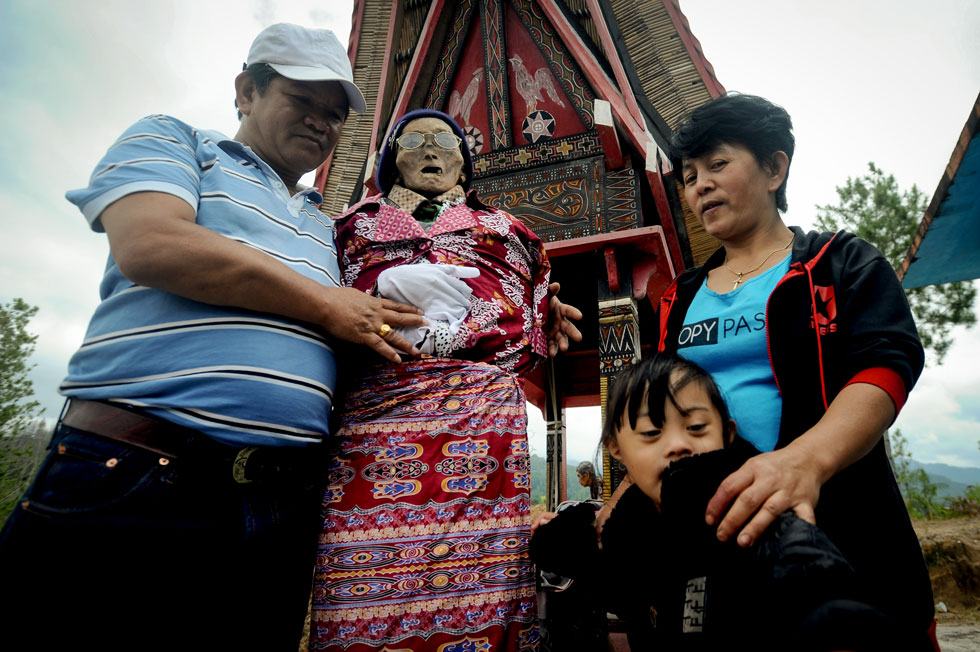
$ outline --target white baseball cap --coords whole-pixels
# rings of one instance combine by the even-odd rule
[[[352,70],[347,52],[333,32],[325,29],[311,29],[288,23],[277,23],[266,28],[253,40],[246,62],[246,66],[259,63],[269,64],[276,72],[287,78],[299,81],[339,81],[345,89],[350,109],[360,114],[366,110],[365,101],[361,92],[354,83]]]

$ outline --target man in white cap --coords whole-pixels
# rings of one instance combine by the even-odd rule
[[[415,351],[394,329],[424,323],[417,309],[340,286],[332,223],[318,211],[319,194],[298,184],[300,176],[322,164],[336,143],[349,110],[365,111],[345,49],[332,32],[278,23],[264,30],[255,40],[234,89],[242,123],[234,140],[158,114],[139,121],[114,143],[94,171],[88,187],[67,193],[95,230],[107,232],[111,252],[101,288],[102,299],[60,391],[70,398],[37,478],[0,535],[1,612],[7,619],[6,636],[38,649],[296,650],[310,591],[324,463],[316,452],[326,436],[337,372],[332,347],[337,339],[364,345],[391,360]]]

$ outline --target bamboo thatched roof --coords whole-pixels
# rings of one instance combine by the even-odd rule
[[[689,24],[681,12],[676,0],[613,0],[609,3],[626,49],[626,63],[631,64],[642,89],[633,89],[638,95],[642,94],[671,130],[693,109],[711,100],[724,90],[714,76],[713,66],[704,58],[700,43],[690,31]],[[696,266],[702,264],[719,246],[718,241],[706,233],[683,198],[683,190],[678,183],[678,193],[681,199],[692,257]]]

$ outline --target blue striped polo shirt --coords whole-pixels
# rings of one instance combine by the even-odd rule
[[[59,391],[66,396],[109,401],[142,409],[161,418],[200,431],[231,445],[306,445],[318,443],[326,436],[337,371],[332,348],[322,334],[309,326],[269,314],[193,301],[157,289],[136,285],[122,275],[110,253],[100,290],[101,301],[90,323],[83,344],[70,360],[68,374]],[[171,117],[155,114],[136,123],[117,140],[98,164],[87,188],[70,191],[65,196],[82,211],[94,231],[104,231],[98,217],[109,204],[133,192],[154,191],[176,195],[195,209],[197,224],[267,254],[295,271],[326,286],[339,286],[339,273],[332,221],[318,212],[319,195],[309,188],[291,197],[279,176],[248,147],[216,132],[199,131]]]

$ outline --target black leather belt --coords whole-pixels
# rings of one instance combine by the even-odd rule
[[[326,473],[326,462],[318,452],[306,448],[253,446],[238,448],[222,444],[195,430],[177,425],[135,410],[119,407],[107,403],[72,398],[69,402],[60,424],[98,436],[112,439],[157,454],[170,461],[181,461],[189,467],[214,466],[229,468],[231,479],[241,484],[257,481],[280,479],[302,480]]]

